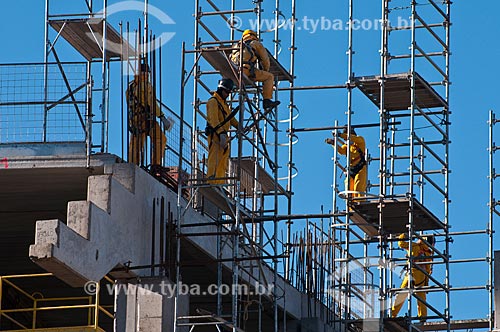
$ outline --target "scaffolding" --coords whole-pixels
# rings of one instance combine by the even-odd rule
[[[83,8],[81,12],[75,13],[73,8],[71,13],[60,13],[63,6],[56,0],[46,0],[45,19],[46,23],[45,34],[46,45],[43,64],[44,86],[40,94],[45,96],[41,102],[43,106],[42,141],[46,142],[55,135],[50,136],[50,119],[60,125],[64,121],[68,122],[59,130],[64,134],[70,130],[79,132],[78,140],[85,143],[87,161],[94,153],[107,153],[109,145],[108,133],[109,125],[111,66],[113,62],[121,63],[121,105],[121,150],[120,157],[124,160],[132,159],[130,150],[141,150],[138,165],[151,171],[150,167],[153,161],[156,147],[153,143],[160,134],[153,127],[149,140],[145,139],[142,149],[134,144],[131,121],[134,117],[132,107],[126,96],[131,83],[125,79],[133,78],[146,74],[152,89],[153,98],[161,112],[171,122],[171,127],[167,129],[160,125],[160,130],[165,133],[166,151],[170,152],[170,158],[161,160],[160,166],[176,165],[175,155],[178,155],[179,145],[178,141],[180,124],[179,116],[168,106],[164,103],[162,89],[163,85],[162,70],[162,38],[154,35],[149,26],[149,2],[144,0],[143,17],[139,19],[137,28],[132,29],[129,22],[120,21],[118,30],[110,24],[109,16],[121,10],[137,10],[137,3],[130,3],[123,9],[117,3],[110,5],[108,0],[87,0],[79,2],[77,7]],[[65,51],[68,44],[82,58],[84,62],[63,62],[56,49],[63,39],[67,42],[60,47]],[[164,176],[170,186],[174,186],[172,178],[178,176],[177,170],[173,170]],[[80,73],[73,69],[78,63],[81,67],[80,82],[75,82],[75,73]],[[64,108],[65,115],[51,115],[59,108]],[[52,87],[57,75],[58,82],[63,82],[64,86]],[[54,90],[59,93],[57,100],[53,101]],[[190,133],[190,126],[186,125],[183,129]],[[143,72],[141,65],[146,65],[147,71]],[[55,140],[60,141],[65,140],[63,136]],[[73,116],[70,107],[75,111]]]
[[[380,74],[371,76],[355,76],[353,72],[355,1],[351,0],[349,4],[349,32],[347,96],[347,133],[367,127],[353,122],[354,90],[358,88],[375,106],[379,115],[379,146],[378,157],[371,151],[367,167],[371,169],[378,163],[378,182],[370,182],[366,193],[357,198],[338,181],[337,171],[334,178],[334,212],[345,211],[345,216],[333,219],[334,239],[340,245],[342,274],[339,285],[333,286],[342,290],[339,300],[341,314],[335,323],[338,327],[346,330],[359,323],[352,311],[350,299],[354,287],[350,280],[353,261],[362,261],[367,270],[377,269],[376,278],[379,284],[366,285],[378,294],[378,314],[372,317],[378,319],[379,330],[391,329],[392,318],[389,310],[393,304],[393,297],[401,292],[405,295],[408,308],[404,320],[405,329],[418,330],[425,320],[444,323],[450,330],[449,292],[449,245],[450,241],[448,211],[449,197],[448,188],[449,166],[449,36],[451,3],[447,1],[437,3],[432,0],[426,1],[426,7],[414,1],[404,2],[401,7],[387,0],[382,1],[380,65]],[[394,243],[399,240],[398,234],[403,234],[408,243],[408,253],[412,252],[415,241],[424,242],[432,251],[432,274],[418,263],[423,258],[406,254],[402,259],[393,253],[397,248]],[[412,273],[419,273],[430,282],[420,285],[410,282],[408,287],[398,289],[396,285],[398,272],[406,266],[406,279],[415,280]],[[433,301],[422,301],[429,311],[426,317],[419,317],[415,309],[416,300],[423,293],[434,293]],[[334,129],[335,143],[334,167],[339,169],[338,145],[339,127]],[[423,234],[431,234],[444,243],[443,248],[426,240]],[[398,17],[406,15],[410,18],[410,26],[395,26]],[[398,53],[405,45],[409,46],[410,53]],[[350,146],[351,135],[347,135],[345,145]],[[339,173],[349,173],[350,164],[345,171],[340,169]],[[392,40],[403,40],[404,45],[392,42]],[[400,70],[406,67],[409,71],[402,73],[393,70]],[[437,206],[436,201],[443,201],[443,207]],[[349,148],[346,157],[350,160]]]
[[[314,235],[314,240],[305,240],[306,245],[299,245],[301,253],[306,248],[332,244],[334,249],[326,255],[331,258],[324,266],[312,267],[317,260],[310,261],[311,273],[321,271],[336,276],[327,283],[316,280],[299,289],[323,298],[320,289],[326,285],[334,289],[331,308],[335,308],[341,315],[331,315],[332,324],[338,328],[348,329],[360,319],[352,311],[352,297],[356,292],[352,277],[352,263],[362,261],[363,281],[358,285],[378,292],[379,328],[384,329],[392,297],[399,293],[407,294],[408,310],[403,324],[410,329],[418,329],[421,319],[430,319],[434,325],[441,324],[449,330],[452,326],[450,311],[449,257],[451,237],[448,216],[449,195],[448,190],[449,164],[449,50],[451,1],[439,3],[429,0],[425,7],[413,1],[402,7],[397,7],[388,1],[382,1],[381,69],[379,75],[356,77],[353,72],[354,1],[349,1],[349,14],[348,79],[346,85],[315,87],[310,89],[347,88],[347,133],[352,128],[374,127],[374,124],[354,124],[352,120],[353,108],[353,92],[356,88],[369,98],[378,109],[380,120],[378,125],[380,134],[379,157],[369,157],[369,163],[379,162],[379,183],[371,183],[369,188],[378,188],[379,194],[363,193],[363,199],[352,198],[349,190],[339,190],[338,175],[349,170],[350,166],[342,167],[335,148],[334,163],[334,191],[332,233],[321,231],[321,236]],[[406,266],[410,277],[419,259],[412,257],[399,258],[394,256],[396,235],[405,232],[411,250],[413,240],[421,240],[432,249],[434,275],[422,271],[431,282],[431,286],[402,289],[395,287],[396,270]],[[439,307],[425,302],[431,314],[419,318],[414,307],[415,299],[423,292],[441,296]],[[392,53],[390,37],[398,33],[406,34],[410,49],[410,54]],[[409,11],[410,26],[394,26],[392,18],[399,11]],[[336,140],[342,127],[337,125],[329,128],[290,128],[290,137],[299,132],[332,129]],[[429,232],[443,243],[443,249],[426,241],[424,231]],[[373,268],[378,269],[378,286],[371,283],[369,273]],[[409,142],[401,142],[400,133],[406,125],[410,134]],[[304,242],[304,237],[297,236],[295,242],[288,238],[287,246],[291,247]],[[390,72],[389,64],[397,69],[407,66],[408,72]],[[296,278],[302,282],[300,275],[309,275],[303,269]],[[436,206],[435,201],[443,201],[442,207]],[[311,234],[306,228],[304,235],[309,238]],[[293,255],[287,255],[287,267]],[[287,164],[294,165],[291,157]],[[305,268],[297,265],[297,270]]]
[[[498,203],[494,197],[495,172],[493,130],[498,120],[490,114],[490,219],[486,230],[450,232],[449,209],[450,43],[451,1],[381,0],[380,72],[374,75],[356,76],[354,71],[356,0],[349,0],[347,80],[345,84],[304,87],[295,86],[296,18],[296,0],[270,2],[234,0],[230,1],[196,0],[194,48],[190,51],[183,44],[179,116],[165,105],[160,94],[158,102],[176,121],[167,141],[169,154],[164,164],[171,169],[166,184],[178,192],[177,221],[169,207],[166,220],[164,200],[160,211],[169,237],[160,240],[162,249],[170,241],[159,266],[150,266],[153,275],[157,269],[176,282],[174,332],[207,327],[236,331],[286,331],[291,319],[287,313],[286,290],[289,285],[307,296],[307,317],[319,317],[335,331],[383,330],[394,331],[451,330],[471,328],[493,328],[493,221]],[[119,33],[108,24],[106,10],[96,14],[92,0],[84,1],[88,12],[81,14],[51,14],[49,0],[46,0],[46,60],[33,71],[43,79],[42,99],[25,105],[43,105],[42,117],[32,121],[42,124],[42,142],[50,141],[50,115],[53,108],[63,105],[75,111],[72,121],[83,134],[88,159],[94,152],[108,152],[110,61],[124,61],[127,75],[138,72],[139,59],[144,55],[155,73],[163,71],[153,49],[140,50],[140,40],[151,38],[145,10],[144,34],[137,39],[135,47],[127,44],[123,29]],[[333,132],[333,197],[331,211],[297,216],[293,210],[294,147],[299,134],[313,131]],[[234,156],[223,184],[214,185],[206,179],[208,144],[204,129],[206,123],[205,104],[220,77],[230,78],[237,82],[237,91],[229,97],[231,105],[239,108],[239,128],[232,131]],[[279,108],[268,110],[261,108],[261,86],[251,81],[229,59],[239,40],[238,18],[260,23],[270,11],[276,27],[267,32],[257,28],[260,37],[270,43],[272,33],[271,70],[275,78],[275,98],[283,101]],[[184,260],[189,249],[187,242],[200,237],[215,242],[217,257],[206,260],[216,266],[213,278],[219,288],[230,282],[232,289],[244,284],[255,290],[260,284],[273,291],[267,294],[220,294],[205,302],[192,295],[190,315],[179,314],[180,289],[190,267]],[[295,128],[298,111],[295,101],[295,91],[330,89],[346,92],[346,126],[315,128]],[[378,175],[371,177],[366,192],[354,193],[344,186],[342,176],[353,168],[339,153],[341,130],[361,129],[378,128],[378,148],[364,152],[370,169]],[[485,290],[489,300],[487,319],[452,321],[451,294],[455,291]],[[450,265],[478,263],[487,263],[488,279],[487,285],[451,287]],[[488,257],[449,259],[453,236],[488,236]],[[419,267],[422,257],[398,253],[399,233],[408,241],[408,253],[418,240],[432,249],[432,274]],[[360,123],[354,119],[355,92],[369,99],[378,115],[379,123]],[[80,63],[61,62],[55,46],[62,37],[86,60]],[[401,270],[411,280],[416,269],[429,281],[425,286],[398,287]],[[397,294],[405,294],[407,309],[400,317],[390,317],[390,309]],[[62,76],[62,95],[58,97],[50,91],[53,70]],[[423,292],[430,295],[424,304],[430,313],[424,318],[417,314],[417,299]],[[207,217],[207,222],[197,224],[187,218],[191,208]],[[410,17],[410,25],[392,25],[403,15]],[[122,158],[131,138],[122,132]],[[122,102],[122,129],[127,127],[128,114]],[[15,97],[0,106],[23,106]],[[292,22],[286,36],[278,22]],[[7,77],[12,69],[0,67],[0,77]],[[107,41],[120,45],[120,50],[107,48]],[[98,303],[83,307],[99,312]],[[193,90],[191,108],[187,91],[191,86]],[[291,41],[287,49],[282,45],[285,37]],[[431,243],[425,235],[433,235],[437,243]],[[348,134],[344,144],[350,146],[351,138]],[[122,66],[122,96],[125,86]],[[11,312],[0,310],[3,317]],[[93,84],[97,74],[99,85]],[[9,90],[17,90],[13,82]],[[279,112],[286,109],[286,118]],[[282,53],[289,50],[288,59]]]
[[[45,0],[45,49],[44,53],[45,73],[45,80],[44,89],[46,98],[48,93],[48,67],[52,58],[57,65],[68,92],[60,101],[71,101],[80,122],[84,136],[88,165],[90,161],[90,155],[96,151],[103,152],[108,152],[109,94],[109,63],[116,60],[122,61],[122,54],[116,45],[124,45],[120,34],[108,22],[107,11],[108,5],[107,0],[100,2],[102,8],[97,8],[98,2],[93,0],[88,0],[80,3],[82,8],[80,13],[56,13],[56,4],[59,5],[58,10],[61,10],[60,4],[53,0]],[[86,80],[82,86],[74,88],[70,85],[60,57],[57,48],[61,39],[65,40],[76,52],[80,54],[86,69]],[[75,93],[84,87],[86,93],[83,105],[76,102]],[[51,107],[46,103],[44,107],[44,120],[48,115]],[[108,45],[111,40],[115,44],[114,48]],[[44,142],[46,142],[44,125]],[[127,42],[125,47],[129,47]]]
[[[218,3],[213,0],[195,0],[194,48],[190,50],[183,46],[179,117],[169,142],[168,166],[177,165],[172,188],[178,191],[176,231],[175,268],[168,275],[176,280],[178,292],[186,270],[183,261],[187,239],[201,237],[214,240],[217,246],[216,282],[219,287],[230,280],[232,287],[242,284],[263,285],[273,289],[272,294],[247,296],[233,293],[228,296],[218,294],[212,303],[198,303],[192,298],[196,311],[184,316],[175,311],[174,331],[209,326],[237,331],[252,330],[286,330],[288,320],[285,288],[290,285],[307,295],[307,317],[320,317],[337,331],[368,329],[367,321],[378,330],[448,330],[493,327],[493,217],[496,212],[493,185],[496,175],[493,165],[494,145],[493,138],[494,114],[490,119],[490,221],[486,230],[450,233],[449,210],[450,42],[451,0],[399,1],[381,0],[380,70],[376,75],[356,76],[354,71],[356,0],[349,0],[348,20],[347,79],[346,84],[305,87],[295,87],[296,0],[268,2],[235,0]],[[51,53],[60,64],[54,45],[62,36],[86,59],[87,84],[74,90],[68,86],[68,94],[61,102],[70,99],[84,127],[88,157],[94,150],[107,151],[109,60],[127,60],[127,74],[131,67],[130,56],[139,45],[130,46],[106,23],[106,11],[94,15],[92,2],[86,1],[89,11],[83,18],[51,16],[47,0],[47,22],[57,33],[52,43],[47,32],[46,64]],[[332,210],[328,213],[293,215],[294,145],[300,132],[333,131],[334,138]],[[234,79],[239,89],[230,97],[230,105],[239,107],[239,128],[232,132],[234,153],[224,184],[214,185],[206,180],[207,138],[203,129],[207,120],[204,109],[213,87],[221,77]],[[261,108],[261,87],[250,80],[228,58],[238,47],[239,33],[238,20],[255,21],[258,28],[271,11],[276,27],[268,31],[255,30],[264,41],[272,34],[271,71],[275,78],[275,97],[283,102],[279,108],[268,110]],[[343,185],[341,175],[350,173],[351,165],[344,166],[337,147],[341,130],[353,129],[378,128],[378,151],[365,152],[369,169],[377,171],[378,182],[371,177],[366,192],[359,197]],[[298,110],[295,104],[295,91],[334,89],[346,92],[346,127],[336,124],[326,128],[295,128]],[[487,319],[452,321],[451,292],[483,289],[488,291],[489,310]],[[487,262],[489,273],[487,286],[451,287],[450,265]],[[487,258],[449,259],[453,236],[488,235],[489,251]],[[423,242],[432,249],[432,274],[419,267],[421,258],[397,253],[398,234],[403,234],[411,253],[415,241]],[[353,117],[357,91],[368,99],[378,113],[379,123],[358,123]],[[428,281],[428,285],[400,288],[398,274],[406,268],[409,280],[418,269]],[[390,309],[397,294],[405,294],[407,309],[400,319],[390,317]],[[213,223],[193,224],[184,219],[189,207],[213,219]],[[423,292],[430,295],[424,304],[429,312],[425,318],[417,314],[416,301]],[[284,34],[279,22],[292,22],[286,36],[290,41],[288,59],[283,55]],[[92,87],[91,65],[99,64],[101,87]],[[75,94],[86,90],[86,113],[81,115]],[[107,51],[105,36],[121,44],[121,52]],[[75,42],[88,28],[94,39],[87,37],[88,48]],[[101,102],[99,119],[93,119],[93,102],[97,97]],[[410,18],[409,25],[393,25],[404,15]],[[100,126],[101,138],[93,142],[94,126]],[[192,86],[192,107],[187,107],[187,89]],[[153,69],[157,63],[150,49],[142,52],[149,55]],[[149,38],[146,10],[144,38]],[[434,245],[425,236],[430,234],[438,240]],[[287,108],[287,116],[282,120],[279,111]],[[303,229],[297,229],[298,222],[306,222]],[[94,38],[103,35],[102,44]],[[91,91],[102,95],[92,98]],[[51,108],[46,101],[45,114]],[[174,115],[160,100],[160,105]],[[347,134],[346,146],[352,142]],[[284,163],[286,172],[279,174]],[[280,239],[283,229],[287,234]]]
[[[332,126],[335,141],[334,158],[334,214],[344,215],[333,218],[334,242],[339,245],[341,278],[335,280],[334,289],[340,289],[337,300],[342,312],[333,324],[343,331],[350,328],[388,330],[453,330],[479,328],[493,329],[492,283],[493,228],[494,198],[490,202],[490,221],[486,229],[450,232],[449,209],[449,153],[450,53],[451,1],[401,1],[397,3],[386,0],[382,0],[380,67],[380,75],[355,76],[353,72],[355,1],[349,1],[349,28],[347,102],[347,132],[374,126],[353,122],[354,90],[358,90],[376,106],[380,118],[378,155],[365,153],[368,157],[369,168],[373,170],[378,163],[378,182],[370,178],[367,191],[360,197],[352,197],[352,193],[339,180],[339,174],[349,172],[349,166],[344,168],[339,161],[337,146],[340,126]],[[352,309],[351,299],[356,292],[352,277],[352,261],[361,262],[367,271],[373,271],[379,282],[369,285],[365,276],[364,285],[377,293],[379,314],[374,316],[375,321],[359,320]],[[456,291],[487,291],[489,307],[485,318],[452,320],[451,297]],[[489,273],[487,284],[452,286],[450,280],[451,265],[486,263]],[[484,257],[451,258],[450,250],[453,237],[488,236],[488,254]],[[415,241],[423,243],[432,250],[430,270],[425,269],[421,257],[411,255]],[[407,307],[401,318],[390,316],[396,294],[405,294]],[[422,285],[410,282],[408,287],[399,288],[397,284],[400,272],[410,280],[415,280],[414,273],[418,273],[428,281]],[[398,234],[402,234],[408,245],[407,252],[401,257],[397,253]],[[426,317],[417,314],[418,301],[429,310]],[[400,17],[410,17],[409,25],[393,25]],[[425,301],[417,300],[422,293],[430,295]],[[431,243],[425,235],[431,235],[438,241]],[[490,142],[490,157],[496,150]],[[495,177],[493,169],[490,178],[492,182]],[[490,127],[496,122],[492,116]],[[406,67],[408,72],[397,72]],[[351,145],[347,137],[346,146]],[[407,44],[410,52],[405,52]]]
[[[87,0],[75,2],[70,6],[59,0],[45,0],[44,59],[43,63],[3,64],[0,69],[0,83],[2,87],[0,108],[3,115],[0,125],[2,144],[70,144],[78,153],[87,155],[87,167],[92,154],[108,152],[110,64],[126,60],[125,56],[132,58],[136,55],[131,46],[123,37],[122,28],[118,32],[108,21],[108,1]]]
[[[193,328],[207,324],[204,319],[219,317],[217,325],[224,325],[234,330],[267,330],[277,331],[286,326],[287,315],[283,304],[281,313],[277,305],[280,300],[284,303],[284,288],[278,285],[279,261],[287,255],[283,241],[278,238],[278,214],[283,203],[291,214],[291,180],[294,175],[294,166],[289,162],[286,174],[279,174],[279,166],[284,161],[280,156],[281,151],[287,149],[286,154],[291,156],[294,137],[289,135],[286,142],[280,142],[279,132],[293,127],[293,122],[297,115],[292,91],[281,94],[279,86],[281,81],[293,88],[294,78],[295,26],[291,28],[289,71],[280,62],[283,58],[282,34],[278,25],[270,31],[256,29],[260,38],[267,39],[272,35],[273,49],[268,51],[271,63],[270,71],[275,77],[275,98],[282,100],[282,107],[271,110],[261,108],[261,87],[250,80],[229,59],[231,52],[238,49],[239,34],[244,31],[236,27],[237,19],[246,22],[253,21],[260,25],[265,5],[262,1],[247,2],[234,0],[227,3],[217,3],[211,0],[196,0],[195,5],[195,38],[193,51],[183,48],[182,62],[181,115],[182,121],[191,115],[193,132],[189,142],[181,137],[181,144],[190,144],[191,152],[190,156],[189,205],[214,219],[217,229],[216,233],[203,233],[203,225],[197,229],[192,226],[187,233],[183,229],[184,222],[181,217],[178,224],[177,281],[181,280],[182,272],[181,264],[180,239],[193,236],[212,236],[217,244],[217,284],[221,285],[229,269],[233,287],[241,283],[254,283],[274,288],[270,296],[244,297],[234,293],[229,301],[218,295],[216,307],[211,307],[211,314],[177,318],[176,328],[187,326]],[[207,138],[202,129],[206,124],[205,105],[217,81],[223,77],[232,79],[236,83],[238,91],[229,98],[232,106],[239,105],[238,119],[239,128],[233,132],[235,155],[230,161],[229,175],[221,180],[225,184],[215,185],[206,181],[206,162],[208,150]],[[266,7],[273,12],[274,23],[288,20],[295,23],[295,0],[286,1],[286,15],[283,2],[278,1]],[[193,113],[189,115],[185,108],[186,89],[193,77]],[[281,119],[278,111],[285,107],[289,109],[287,118]],[[179,167],[185,164],[184,156],[179,157]],[[187,57],[193,57],[193,65],[187,65]],[[183,215],[183,207],[179,201],[179,216]],[[266,275],[265,270],[270,267],[273,274]],[[284,105],[284,96],[288,96],[288,105]],[[184,195],[179,188],[179,198]],[[286,183],[285,189],[280,183]]]
[[[499,203],[495,197],[495,181],[498,176],[495,165],[495,153],[498,149],[494,140],[495,126],[499,121],[494,112],[490,110],[488,123],[489,127],[489,145],[488,147],[489,155],[489,217],[486,232],[487,237],[488,235],[488,255],[485,260],[488,264],[488,280],[485,288],[488,293],[488,315],[487,319],[489,332],[495,330],[499,322],[495,322],[494,295],[494,265],[494,222],[500,214],[497,208]]]
[[[144,32],[141,31],[141,19],[133,35],[138,37],[131,43],[132,36],[129,22],[125,26],[121,21],[119,32],[109,22],[110,8],[116,10],[116,5],[110,7],[107,0],[91,0],[75,1],[45,0],[44,63],[1,64],[0,69],[1,103],[0,140],[2,144],[15,146],[25,143],[30,146],[39,143],[42,148],[53,144],[64,149],[46,149],[41,151],[56,154],[60,151],[84,158],[91,174],[91,155],[108,152],[109,141],[110,107],[111,65],[115,62],[121,65],[121,95],[125,96],[126,78],[139,72],[139,59],[153,67],[153,86],[161,88],[161,76],[157,79],[155,74],[161,71],[161,48],[158,53],[155,49],[162,40],[155,40],[147,24],[148,12],[148,1],[144,1]],[[115,309],[112,294],[99,293],[99,283],[95,284],[96,295],[86,297],[83,289],[70,288],[51,274],[0,276],[0,330],[45,331],[103,331],[112,329],[115,318]],[[129,114],[122,97],[121,110],[121,158],[127,161],[129,141],[128,126]],[[161,108],[173,121],[169,136],[178,135],[179,117],[161,101],[161,92],[157,101]],[[178,142],[173,138],[166,147],[177,154]],[[143,160],[142,166],[146,166],[152,147]],[[169,175],[173,177],[179,176],[174,169]],[[106,282],[113,284],[113,280],[106,277]],[[74,297],[67,294],[79,294]]]
[[[451,321],[450,291],[480,289],[480,285],[451,288],[449,278],[450,263],[485,261],[491,266],[491,259],[450,260],[451,236],[468,235],[472,232],[449,233],[449,99],[451,2],[428,0],[423,4],[407,0],[402,6],[382,0],[380,74],[370,76],[355,76],[353,72],[355,1],[349,0],[348,77],[346,84],[303,87],[294,85],[295,43],[295,26],[291,29],[290,70],[285,71],[278,60],[280,36],[275,28],[273,72],[277,81],[289,81],[290,87],[276,87],[276,96],[287,90],[289,94],[287,129],[287,144],[281,144],[278,135],[280,123],[276,112],[264,112],[259,107],[259,89],[230,63],[229,55],[237,46],[235,16],[255,16],[255,22],[261,22],[263,1],[253,1],[255,8],[238,7],[236,1],[220,6],[210,0],[195,2],[195,50],[182,50],[181,124],[189,115],[186,111],[186,88],[193,77],[192,140],[181,137],[181,144],[191,144],[190,158],[179,157],[179,168],[189,160],[189,204],[215,220],[217,232],[204,233],[203,229],[189,224],[189,233],[184,232],[185,222],[181,216],[177,226],[177,284],[182,278],[181,239],[196,236],[212,237],[218,245],[218,283],[221,285],[225,269],[231,270],[233,285],[240,283],[254,267],[261,270],[268,261],[272,262],[275,287],[278,276],[278,258],[283,258],[283,279],[308,296],[308,317],[321,316],[326,323],[337,330],[370,329],[365,323],[376,324],[378,330],[450,330],[485,326],[485,320]],[[347,93],[347,130],[379,127],[379,156],[367,154],[370,169],[378,164],[378,182],[371,182],[361,198],[353,198],[351,191],[341,189],[340,175],[349,172],[350,166],[342,166],[337,148],[334,149],[333,207],[330,213],[292,215],[292,180],[296,171],[293,159],[293,146],[300,132],[333,130],[336,147],[343,126],[316,128],[296,128],[297,107],[294,103],[295,90],[345,89]],[[220,77],[231,78],[239,84],[231,102],[240,106],[239,118],[240,128],[233,133],[237,141],[237,158],[231,159],[231,170],[223,185],[210,185],[205,178],[205,161],[208,148],[203,130],[206,118],[203,108],[216,81]],[[209,324],[241,330],[241,298],[233,295],[230,306],[223,306],[224,300],[219,295],[214,311],[195,316],[178,317],[176,328]],[[409,242],[409,253],[418,239],[432,249],[432,274],[419,268],[419,257],[397,257],[395,244],[401,232]],[[354,90],[360,91],[374,104],[379,116],[379,123],[358,124],[353,121]],[[423,287],[397,288],[397,274],[404,268],[408,269],[408,278],[412,279],[412,270],[419,269],[431,283]],[[391,318],[389,312],[393,296],[405,293],[408,309],[403,318]],[[273,331],[286,328],[286,306],[280,318],[276,292],[270,299],[274,307]],[[430,293],[433,301],[424,301],[429,313],[425,318],[417,316],[415,302],[421,293]],[[287,174],[281,178],[277,171],[283,160],[277,156],[280,144],[288,147]],[[397,14],[410,16],[410,26],[393,25]],[[179,188],[178,214],[182,216],[186,208],[180,199],[187,194]],[[262,328],[263,298],[258,298],[258,327]],[[275,21],[283,15],[280,2],[276,0]],[[278,229],[286,229],[286,240],[278,241]],[[400,41],[406,38],[411,53],[405,53]],[[290,20],[296,22],[295,4],[292,0]],[[291,228],[298,221],[307,221],[304,229]],[[267,209],[264,198],[271,196],[273,208]],[[430,243],[425,236],[430,234],[439,240],[435,244]],[[331,227],[325,229],[324,218],[331,218]],[[317,312],[316,303],[324,305],[325,312]],[[193,57],[193,66],[186,65],[188,55]],[[282,215],[283,207],[280,198],[284,198],[286,212]],[[491,234],[491,229],[472,234]],[[225,29],[224,38],[220,38],[221,25]],[[273,227],[266,228],[265,221],[272,221]],[[491,274],[487,288],[491,297]],[[268,150],[267,145],[275,148],[274,154]],[[281,188],[280,181],[286,181],[286,188]],[[243,267],[242,261],[253,262]],[[350,145],[349,135],[345,144]]]

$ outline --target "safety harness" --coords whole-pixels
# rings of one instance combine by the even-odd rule
[[[254,79],[255,77],[255,70],[256,62],[258,59],[251,44],[254,40],[240,41],[233,47],[238,49],[233,50],[231,56],[231,60],[238,66],[242,65],[243,67],[248,69],[250,73],[249,78]],[[242,57],[243,62],[244,63],[240,64],[240,48],[243,52]]]
[[[426,250],[425,248],[421,248],[417,255],[417,257],[424,257],[433,255],[431,250]],[[419,288],[417,287],[426,286],[428,283],[429,278],[426,274],[424,278],[420,283],[414,285],[414,287]],[[409,266],[405,265],[402,272],[406,272],[408,271],[408,267]],[[419,261],[431,261],[431,259],[422,259]],[[430,265],[430,270],[429,274],[432,274],[432,265]],[[421,265],[422,269],[424,269],[425,265]]]
[[[150,105],[146,105],[140,100],[139,95],[139,87],[135,79],[129,83],[126,96],[128,103],[128,129],[133,135],[137,135],[145,133],[149,133],[152,127],[152,123],[154,120],[154,116],[152,116],[151,111]]]
[[[363,151],[354,143],[353,143],[360,156],[360,160],[357,164],[350,167],[349,170],[349,176],[353,178],[360,172],[367,163],[366,162],[365,156]]]
[[[218,105],[219,109],[223,115],[224,116],[224,120],[214,127],[207,123],[207,125],[205,129],[205,135],[210,136],[217,134],[217,136],[221,136],[217,133],[217,130],[224,126],[225,124],[233,118],[239,110],[239,106],[238,106],[226,117],[227,113],[226,113],[225,109],[219,101],[218,99],[212,96],[209,100],[211,99],[215,99]]]

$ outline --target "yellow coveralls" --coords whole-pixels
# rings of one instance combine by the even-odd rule
[[[365,166],[353,177],[347,176],[346,180],[346,184],[347,190],[352,191],[357,191],[358,193],[353,195],[356,197],[361,197],[365,195],[361,193],[366,192],[367,182],[367,165],[363,165]],[[350,167],[357,165],[361,160],[361,154],[364,154],[366,148],[365,141],[363,137],[352,134],[350,136]],[[346,143],[338,147],[339,153],[343,155],[347,155],[347,145]],[[343,133],[339,135],[342,139],[347,140],[347,133]]]
[[[429,280],[428,276],[422,272],[417,268],[415,267],[411,270],[413,279],[412,285],[416,288],[428,286]],[[424,243],[420,241],[412,244],[412,248],[411,257],[432,256],[432,250]],[[406,293],[398,293],[392,306],[391,315],[393,318],[397,316],[407,297]],[[423,317],[420,319],[424,322],[427,315],[427,306],[420,301],[417,301],[417,305],[418,317]],[[430,275],[432,272],[432,264],[418,264],[418,267],[425,271]],[[403,289],[408,287],[409,283],[409,273],[407,273],[404,278],[400,288]],[[398,246],[409,251],[409,243],[405,241],[402,240],[398,241]],[[423,301],[426,301],[426,292],[416,292],[415,296]],[[415,261],[418,262],[428,262],[432,261],[432,258],[423,258]],[[406,234],[400,234],[399,239],[403,239]]]
[[[264,47],[253,35],[248,35],[243,38],[244,43],[250,41],[250,45],[255,52],[262,68],[262,70],[258,69],[255,63],[258,59],[253,59],[250,61],[254,62],[254,71],[253,69],[254,76],[250,75],[252,74],[250,70],[251,66],[250,64],[243,64],[243,71],[245,75],[254,81],[263,83],[263,99],[272,99],[273,95],[274,78],[273,74],[269,72],[270,66],[270,61],[267,50]]]
[[[152,144],[152,156],[151,165],[162,165],[164,157],[166,144],[166,136],[155,118],[163,115],[160,105],[157,102],[155,91],[148,79],[148,73],[143,73],[135,76],[133,86],[129,85],[126,93],[129,110],[129,129],[130,133],[129,154],[129,162],[139,165],[144,157],[144,150],[147,137],[150,137]],[[129,91],[132,87],[133,91]]]
[[[214,133],[208,136],[209,151],[208,154],[208,164],[207,177],[219,179],[208,181],[213,184],[224,184],[226,180],[220,179],[226,177],[226,173],[229,165],[230,147],[229,142],[225,148],[220,146],[220,134],[227,134],[231,126],[238,128],[238,122],[234,117],[229,121],[228,121]],[[209,99],[207,103],[207,121],[210,126],[214,128],[224,121],[231,112],[229,107],[224,100],[218,93],[214,93],[212,98]]]

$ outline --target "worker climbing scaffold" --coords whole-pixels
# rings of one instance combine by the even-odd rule
[[[364,138],[356,134],[355,130],[351,126],[349,140],[347,136],[347,127],[345,127],[343,132],[337,138],[341,144],[337,146],[339,154],[347,155],[347,141],[349,141],[350,147],[349,149],[350,155],[349,171],[346,180],[346,187],[349,192],[354,191],[353,197],[362,197],[365,195],[367,184],[367,165],[365,153],[366,146]],[[332,138],[328,138],[324,140],[327,144],[334,145],[336,141]]]
[[[402,289],[408,288],[409,284],[413,288],[417,289],[425,287],[429,285],[429,277],[432,272],[432,264],[425,264],[425,262],[432,262],[433,251],[425,242],[420,239],[416,242],[412,243],[410,252],[410,243],[404,240],[406,234],[401,234],[399,237],[398,246],[408,251],[408,255],[413,258],[411,270],[411,274],[407,271],[400,287]],[[421,322],[425,322],[427,315],[427,307],[424,302],[426,301],[426,291],[418,291],[414,293],[418,300],[417,305],[418,316]],[[407,295],[401,292],[396,295],[391,311],[391,315],[393,318],[397,316],[405,301]],[[431,246],[434,246],[434,236],[430,235],[422,238]]]
[[[225,78],[219,81],[216,92],[213,95],[207,102],[207,124],[206,133],[209,147],[208,158],[208,166],[207,175],[210,184],[224,184],[227,170],[229,164],[230,148],[229,131],[231,126],[238,128],[239,123],[234,117],[238,110],[238,108],[232,111],[226,101],[234,87],[234,82],[230,79]]]
[[[280,101],[273,101],[272,99],[274,84],[274,75],[269,72],[270,66],[270,59],[267,51],[259,40],[256,32],[252,30],[244,30],[241,41],[236,45],[234,50],[231,55],[231,60],[234,64],[243,69],[243,73],[251,80],[255,82],[263,82],[263,108],[267,110],[277,107],[280,103]],[[260,65],[261,69],[258,68]]]
[[[130,133],[129,154],[129,162],[139,165],[147,164],[145,150],[146,140],[149,136],[152,145],[151,162],[152,167],[163,166],[163,161],[165,153],[166,143],[165,131],[170,131],[173,125],[173,120],[166,117],[157,101],[155,90],[150,80],[150,69],[147,64],[142,63],[133,79],[129,84],[126,93],[128,108],[128,128]],[[156,121],[156,117],[160,119],[161,125]]]

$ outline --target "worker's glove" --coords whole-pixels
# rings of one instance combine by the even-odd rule
[[[219,140],[220,146],[223,150],[224,149],[227,147],[228,141],[228,137],[226,133],[222,133],[219,136]]]
[[[170,117],[165,117],[165,115],[162,115],[160,118],[160,120],[162,123],[165,131],[170,131],[172,129],[174,122],[174,120]]]
[[[334,139],[330,138],[326,138],[325,141],[325,143],[332,145],[334,144]]]

